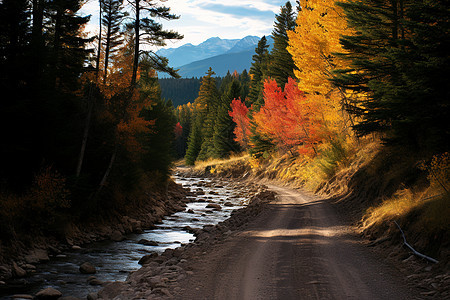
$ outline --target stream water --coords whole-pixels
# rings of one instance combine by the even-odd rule
[[[140,268],[138,262],[141,257],[152,252],[162,253],[166,248],[175,248],[183,244],[191,242],[195,239],[194,235],[186,231],[185,227],[200,228],[209,224],[216,224],[228,218],[232,211],[247,205],[249,199],[244,194],[242,190],[237,190],[231,182],[220,182],[220,185],[207,178],[188,178],[175,175],[174,179],[177,183],[190,188],[193,192],[201,188],[206,195],[197,196],[193,198],[184,211],[177,212],[164,218],[163,222],[157,225],[155,229],[146,230],[141,234],[135,234],[127,235],[125,240],[121,242],[103,241],[87,245],[80,250],[73,250],[53,258],[48,262],[37,265],[37,272],[32,276],[24,279],[23,285],[3,291],[0,295],[1,300],[11,299],[12,294],[33,294],[47,287],[52,287],[62,292],[64,296],[72,296],[86,299],[87,294],[98,291],[102,286],[90,286],[87,282],[89,275],[79,273],[79,266],[85,262],[89,262],[96,267],[97,273],[93,275],[101,281],[124,281],[130,272]],[[137,243],[142,239],[155,241],[159,246],[147,246]],[[222,210],[216,210],[205,207],[210,203],[221,204]]]

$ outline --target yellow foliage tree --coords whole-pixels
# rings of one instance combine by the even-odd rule
[[[335,5],[334,1],[322,0],[309,0],[299,13],[296,21],[297,25],[294,31],[288,32],[289,42],[288,50],[291,54],[294,62],[298,70],[294,70],[295,75],[299,80],[299,89],[310,95],[307,97],[320,108],[325,126],[332,132],[342,132],[343,129],[347,128],[345,120],[348,120],[342,108],[342,102],[345,96],[342,92],[335,89],[328,80],[330,77],[333,69],[343,67],[343,62],[332,53],[345,53],[339,42],[340,35],[345,34],[350,36],[351,33],[347,26],[346,20],[344,16],[342,8]]]

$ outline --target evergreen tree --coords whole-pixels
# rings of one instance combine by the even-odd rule
[[[239,81],[241,85],[241,89],[240,94],[241,99],[245,99],[248,97],[250,84],[250,77],[246,69],[245,68],[239,76]]]
[[[134,30],[134,50],[133,69],[131,80],[131,86],[135,86],[137,79],[137,73],[141,54],[145,53],[148,59],[152,60],[156,70],[160,70],[166,72],[175,77],[179,77],[173,68],[168,67],[168,60],[155,54],[152,50],[142,50],[140,45],[161,46],[166,46],[165,40],[180,39],[184,37],[173,30],[163,30],[162,24],[156,22],[154,19],[157,18],[165,20],[174,20],[180,17],[170,13],[170,8],[163,6],[157,6],[156,1],[150,0],[131,0],[128,2],[132,5],[134,12],[134,21],[128,26]],[[151,17],[142,17],[146,12]]]
[[[123,39],[120,26],[126,14],[122,12],[122,8],[123,0],[103,0],[100,2],[101,6],[102,17],[101,20],[102,24],[105,28],[105,35],[103,44],[104,48],[104,62],[103,81],[106,82],[107,75],[110,58],[114,59],[114,56],[118,50],[118,47],[123,43]]]
[[[294,78],[294,70],[295,66],[291,54],[287,51],[288,43],[288,37],[287,32],[295,29],[295,20],[296,16],[294,11],[290,2],[288,1],[285,5],[281,7],[281,11],[279,15],[276,15],[276,19],[272,33],[274,44],[271,54],[270,65],[268,71],[268,76],[276,80],[278,85],[284,87],[287,82],[289,77]]]
[[[229,156],[231,152],[237,152],[241,149],[235,140],[234,132],[235,124],[228,112],[231,110],[231,103],[233,99],[238,99],[241,94],[241,87],[239,81],[235,78],[229,85],[226,91],[222,96],[217,111],[216,123],[214,129],[213,141],[214,149],[214,157],[221,158],[225,158]]]
[[[213,76],[215,74],[210,67],[206,75],[202,79],[202,85],[201,85],[198,98],[194,101],[194,120],[188,142],[188,146],[185,157],[187,165],[193,165],[203,147],[205,153],[208,150],[209,146],[208,142],[203,146],[205,139],[205,134],[208,134],[207,138],[209,138],[209,132],[207,133],[208,128],[205,127],[205,123],[209,114],[210,117],[214,113],[214,109],[217,95],[217,89],[215,79]],[[211,122],[215,121],[211,117],[207,122]]]
[[[248,96],[248,100],[246,101],[248,106],[252,105],[261,105],[263,101],[262,93],[263,89],[264,80],[266,76],[269,55],[268,51],[269,45],[267,44],[267,40],[265,36],[263,36],[255,49],[256,54],[252,58],[253,61],[249,73],[251,78],[250,83],[250,88]]]
[[[365,135],[374,132],[381,132],[387,142],[399,144],[416,149],[427,149],[432,153],[436,151],[444,151],[449,149],[449,115],[448,102],[449,94],[445,83],[449,81],[448,69],[450,60],[448,54],[449,40],[449,1],[434,1],[406,0],[386,1],[371,0],[339,3],[344,9],[349,23],[356,33],[351,36],[342,36],[341,43],[348,52],[341,57],[350,61],[351,69],[337,71],[332,83],[343,89],[353,92],[352,105],[347,108],[349,112],[358,116],[361,121],[354,127],[359,135]]]

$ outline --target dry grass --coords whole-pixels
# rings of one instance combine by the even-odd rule
[[[195,163],[194,170],[203,170],[207,168],[208,167],[214,167],[220,165],[226,165],[235,163],[239,161],[246,161],[250,158],[248,154],[246,153],[242,153],[240,154],[236,154],[231,156],[227,159],[209,159],[205,161],[198,161]]]

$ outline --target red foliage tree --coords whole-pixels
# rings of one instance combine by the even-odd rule
[[[174,133],[175,131],[175,136],[178,140],[179,136],[180,138],[183,132],[183,128],[180,123],[179,121],[175,126]]]
[[[234,131],[235,137],[236,135],[235,141],[237,141],[244,149],[248,147],[250,128],[250,121],[248,115],[248,109],[244,103],[240,99],[233,99],[231,103],[231,108],[232,110],[228,112],[231,117],[236,124]]]
[[[298,89],[298,84],[290,77],[285,87],[284,91],[278,86],[275,80],[266,80],[264,84],[264,106],[253,116],[257,127],[257,131],[261,134],[270,137],[275,144],[281,149],[292,151],[294,149],[302,153],[309,153],[316,152],[314,145],[321,141],[321,131],[323,123],[317,108],[313,103],[310,103],[304,93]]]

